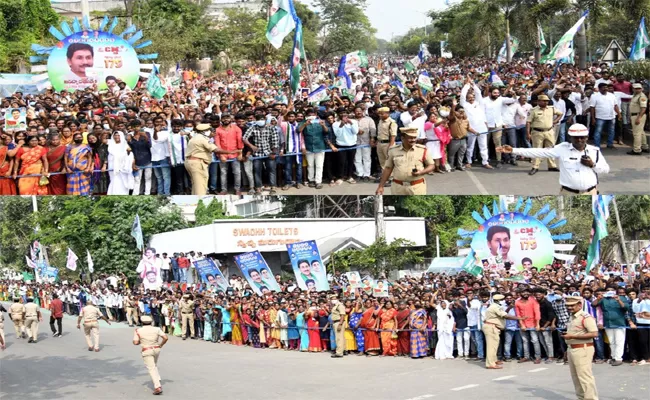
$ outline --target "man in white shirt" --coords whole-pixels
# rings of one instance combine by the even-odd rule
[[[484,107],[480,103],[482,98],[478,85],[471,83],[474,92],[469,93],[470,85],[470,77],[461,90],[460,103],[465,111],[469,122],[469,126],[467,140],[467,150],[466,155],[467,161],[466,168],[471,168],[474,146],[478,140],[479,149],[483,167],[489,169],[493,169],[489,163],[489,159],[487,143],[488,138],[486,133],[487,131],[487,125],[485,111]]]
[[[515,103],[515,99],[501,97],[499,88],[494,87],[490,88],[489,96],[480,100],[481,104],[484,108],[488,131],[492,131],[487,135],[491,136],[495,148],[502,145],[501,141],[503,133],[500,129],[503,127],[502,110],[504,105],[507,105]],[[497,153],[497,168],[501,168],[502,155],[501,153]]]
[[[506,98],[513,99],[513,102],[508,104],[504,103],[503,104],[501,113],[503,126],[503,132],[501,144],[502,145],[506,144],[517,147],[517,138],[515,118],[517,110],[520,106],[514,99],[514,93],[509,93]],[[503,154],[503,163],[508,163],[516,166],[517,164],[514,156],[509,154]]]
[[[157,182],[157,195],[169,195],[171,186],[171,170],[170,165],[169,142],[170,136],[164,119],[159,116],[154,119],[154,127],[152,132],[149,132],[152,139],[152,143],[151,152],[153,169]]]
[[[606,129],[608,134],[607,141],[607,148],[614,148],[613,144],[615,132],[615,118],[621,119],[621,116],[617,98],[613,94],[608,92],[607,87],[607,83],[602,82],[598,86],[599,93],[592,94],[590,101],[591,123],[592,127],[595,127],[594,134],[594,145],[600,149],[601,141],[601,132]]]
[[[171,132],[169,142],[170,163],[172,168],[174,178],[175,186],[174,192],[181,195],[186,193],[186,189],[189,189],[189,177],[184,166],[187,150],[190,135],[192,131],[192,127],[184,128],[184,124],[182,120],[178,119],[171,120]]]
[[[517,147],[529,148],[532,146],[528,140],[527,135],[526,124],[529,112],[533,108],[531,104],[527,102],[527,97],[525,94],[521,94],[518,99],[516,107],[515,121],[517,136],[517,140],[518,144]]]
[[[523,149],[504,146],[496,150],[534,158],[557,158],[560,171],[559,181],[561,186],[560,193],[564,195],[591,194],[598,194],[598,175],[609,173],[609,166],[598,147],[587,145],[588,130],[584,125],[574,124],[569,130],[569,135],[572,139],[572,143],[563,142],[551,148],[545,148]]]
[[[162,262],[161,268],[162,278],[163,283],[165,283],[170,282],[169,278],[170,278],[171,265],[171,261],[168,256],[167,253],[163,253],[162,256],[161,262]]]
[[[356,107],[354,111],[359,127],[359,132],[357,138],[357,146],[369,145],[374,147],[377,135],[377,130],[376,125],[373,119],[367,116],[364,116],[364,110],[360,107]],[[356,173],[360,180],[365,181],[369,180],[371,172],[371,147],[364,147],[356,149],[354,165],[355,164]]]
[[[400,114],[400,119],[404,127],[418,127],[418,139],[425,139],[424,124],[426,121],[426,115],[424,110],[420,106],[420,102],[417,100],[413,100],[408,106],[408,110]]]

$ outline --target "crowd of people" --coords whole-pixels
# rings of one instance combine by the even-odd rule
[[[206,283],[177,282],[171,274],[159,291],[146,291],[141,284],[130,285],[125,275],[100,275],[84,282],[32,283],[0,280],[0,299],[17,303],[33,303],[45,309],[51,309],[50,325],[53,335],[60,336],[66,324],[61,325],[63,314],[77,315],[88,304],[96,305],[106,320],[138,325],[143,316],[152,317],[154,325],[170,335],[210,342],[225,342],[235,345],[309,352],[334,352],[337,346],[334,324],[343,323],[345,341],[338,344],[346,355],[425,357],[440,359],[460,358],[482,360],[487,356],[483,330],[486,310],[496,302],[507,314],[521,320],[508,320],[500,334],[499,359],[506,362],[567,363],[567,345],[561,333],[566,331],[570,316],[564,299],[570,296],[581,296],[583,310],[595,318],[600,335],[592,341],[596,351],[593,362],[620,366],[625,360],[635,366],[650,363],[650,268],[642,263],[633,275],[626,266],[612,261],[587,275],[585,261],[576,264],[566,265],[559,262],[539,268],[532,267],[528,279],[514,281],[503,271],[476,277],[463,272],[455,275],[424,273],[421,277],[408,276],[390,282],[388,297],[375,297],[358,289],[350,292],[343,291],[347,283],[345,275],[332,275],[331,291],[301,291],[292,280],[276,275],[281,291],[257,296],[242,277],[231,274],[228,289],[224,292]],[[25,328],[18,315],[9,315],[14,321],[17,337],[22,337]],[[336,310],[340,300],[344,307],[340,316]],[[35,324],[28,333],[34,337]],[[61,305],[52,306],[55,298]]]
[[[122,82],[103,92],[90,88],[73,92],[48,90],[35,96],[17,92],[1,101],[0,118],[22,108],[26,109],[26,126],[0,124],[0,194],[44,195],[139,194],[239,193],[258,193],[293,187],[351,184],[379,179],[390,149],[400,138],[400,127],[418,128],[418,141],[436,163],[432,174],[469,169],[475,163],[489,169],[513,165],[524,158],[496,151],[496,147],[546,147],[567,140],[566,133],[572,124],[579,123],[591,127],[589,135],[598,149],[603,135],[608,149],[626,140],[634,143],[629,154],[638,155],[649,151],[643,128],[647,121],[647,82],[629,82],[624,75],[614,75],[606,64],[595,64],[584,70],[564,63],[558,68],[522,60],[499,64],[487,59],[430,59],[411,73],[404,68],[404,58],[371,58],[369,66],[352,73],[350,89],[336,76],[337,66],[330,62],[314,61],[310,79],[303,77],[301,89],[292,97],[282,67],[264,65],[208,77],[189,73],[159,101],[148,94],[142,81],[133,91]],[[559,117],[550,138],[525,126],[540,98],[549,98]],[[427,92],[418,83],[418,71],[427,71],[435,88]],[[327,97],[310,102],[309,92],[324,84]],[[189,166],[194,162],[206,164],[197,169]],[[199,156],[198,151],[205,148],[209,155]]]

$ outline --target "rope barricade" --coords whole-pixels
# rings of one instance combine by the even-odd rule
[[[59,175],[90,174],[105,172],[111,172],[115,170],[109,169],[104,170],[98,169],[100,170],[92,170],[92,172],[85,172],[81,171],[73,172],[50,172],[48,176]],[[511,128],[497,128],[478,133],[473,135],[478,136],[500,131],[507,129],[518,129],[526,126],[525,124]],[[349,151],[364,148],[368,148],[373,146],[367,144],[337,149],[336,152]],[[275,159],[282,157],[299,156],[304,156],[303,152],[297,153],[286,153],[282,155],[275,155]],[[171,168],[173,165],[161,166],[151,166],[138,167],[138,170],[161,168]],[[39,177],[43,174],[27,174],[23,175],[17,175],[16,179],[31,177]],[[253,161],[256,160],[262,160],[270,158],[269,156],[264,156],[260,157],[250,157],[247,159]],[[227,163],[239,161],[235,158],[224,161]],[[331,152],[335,152],[331,149],[327,149],[321,152],[327,153]],[[14,179],[13,176],[7,177],[0,177],[0,179]],[[216,163],[223,163],[221,160],[217,159]],[[397,145],[402,142],[396,142]]]

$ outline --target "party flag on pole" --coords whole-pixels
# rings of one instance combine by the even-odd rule
[[[630,60],[641,60],[645,59],[646,48],[650,46],[650,41],[647,30],[645,24],[645,17],[642,17],[631,49],[630,56]]]
[[[297,25],[294,16],[295,13],[292,0],[273,0],[269,9],[269,17],[267,27],[266,36],[272,46],[278,49],[282,46],[283,40]]]
[[[66,267],[72,271],[76,271],[77,267],[77,263],[78,258],[74,252],[69,248],[66,263]]]
[[[144,245],[143,242],[143,237],[141,225],[139,215],[136,214],[136,216],[132,226],[131,236],[135,238],[138,250],[142,250]]]
[[[609,204],[612,200],[614,196],[608,195],[603,196],[599,195],[594,195],[592,198],[592,210],[594,217],[592,228],[591,242],[588,251],[588,257],[587,261],[586,272],[589,273],[593,268],[597,266],[600,260],[600,241],[608,236],[607,225],[607,220],[609,217]]]
[[[92,273],[94,272],[94,264],[90,253],[88,249],[87,251],[87,263],[89,272]]]

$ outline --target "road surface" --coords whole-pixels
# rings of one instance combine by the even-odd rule
[[[568,366],[554,364],[506,363],[504,370],[486,370],[480,363],[460,360],[445,360],[392,358],[348,356],[342,359],[331,359],[329,355],[257,349],[189,340],[172,337],[161,353],[159,364],[165,398],[213,398],[283,400],[294,399],[327,400],[350,397],[357,399],[391,400],[460,399],[502,400],[544,399],[551,400],[575,400]],[[153,387],[140,356],[138,347],[132,344],[133,329],[121,324],[108,325],[100,321],[101,352],[88,352],[82,331],[77,331],[75,318],[64,317],[64,336],[53,339],[49,330],[49,314],[44,312],[44,321],[41,325],[38,344],[16,339],[12,322],[6,317],[5,326],[8,348],[0,354],[0,398],[29,400],[78,399],[150,399]],[[593,365],[601,400],[648,399],[650,368],[625,366]]]

